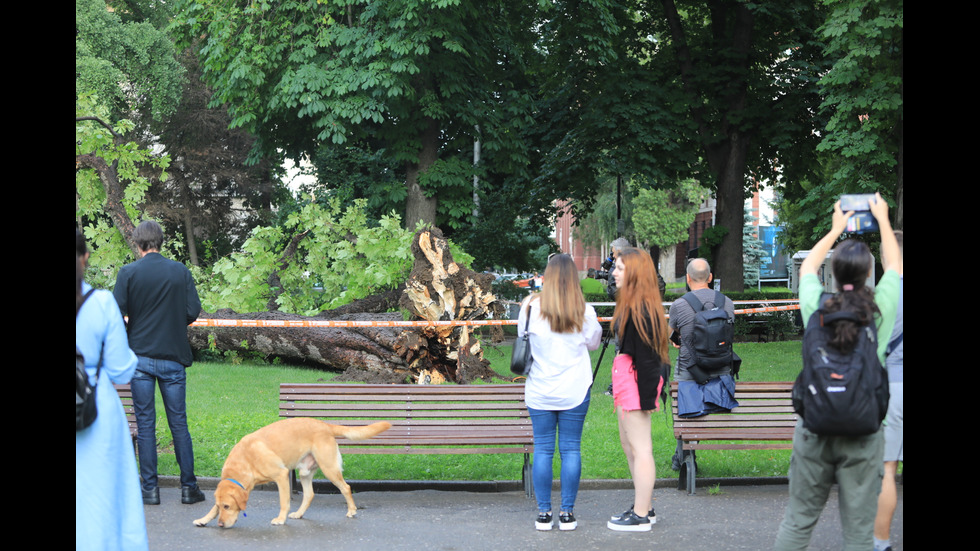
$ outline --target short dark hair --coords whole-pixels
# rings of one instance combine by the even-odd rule
[[[163,242],[163,234],[162,229],[157,222],[151,220],[147,220],[140,223],[133,232],[133,239],[138,247],[142,251],[159,250]]]

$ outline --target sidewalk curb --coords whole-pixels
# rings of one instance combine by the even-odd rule
[[[485,493],[523,491],[523,482],[515,480],[488,481],[393,480],[347,480],[354,492],[400,492],[426,490],[451,491]],[[698,487],[719,486],[756,486],[788,484],[788,477],[721,477],[717,478],[698,478]],[[619,490],[632,488],[632,481],[628,479],[592,479],[580,481],[579,490]],[[339,492],[332,483],[324,479],[317,479],[313,481],[315,494],[335,494]],[[198,486],[204,490],[214,490],[221,479],[216,477],[198,477]],[[176,488],[180,486],[179,476],[160,476],[158,482],[160,487]],[[657,479],[656,488],[677,488],[678,478]],[[277,491],[277,486],[273,483],[259,485],[255,490],[268,491]],[[557,479],[554,483],[554,488],[560,487]]]

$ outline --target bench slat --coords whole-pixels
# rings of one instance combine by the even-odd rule
[[[524,401],[524,385],[371,385],[349,384],[284,384],[280,385],[280,418],[311,417],[346,425],[362,425],[385,419],[393,425],[391,429],[369,440],[356,442],[338,438],[345,452],[374,453],[442,453],[531,453],[533,449],[533,432]]]

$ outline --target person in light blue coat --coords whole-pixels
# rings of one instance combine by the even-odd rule
[[[146,526],[133,445],[123,407],[113,384],[128,383],[134,374],[137,363],[136,355],[131,351],[120,311],[111,293],[101,290],[94,290],[81,279],[89,255],[83,237],[76,229],[76,345],[84,357],[90,384],[96,384],[97,417],[90,426],[76,433],[76,550],[135,551],[148,549]]]

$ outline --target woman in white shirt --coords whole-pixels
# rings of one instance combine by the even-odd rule
[[[599,347],[602,331],[594,309],[586,304],[578,282],[578,272],[570,256],[565,253],[551,257],[545,272],[542,292],[531,297],[522,304],[518,327],[518,337],[523,336],[530,310],[529,332],[533,359],[526,384],[525,399],[532,422],[535,446],[532,475],[539,512],[535,525],[538,530],[550,530],[553,525],[551,497],[553,456],[555,451],[556,431],[561,462],[561,506],[559,512],[559,529],[574,530],[577,525],[573,512],[581,471],[581,435],[589,403],[589,394],[592,382],[589,351]]]

